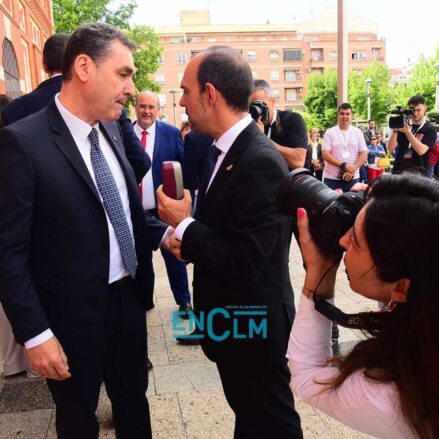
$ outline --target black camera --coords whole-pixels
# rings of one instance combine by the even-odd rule
[[[311,171],[304,168],[299,168],[290,172],[284,180],[278,192],[276,201],[280,210],[291,215],[297,220],[297,208],[301,207],[307,210],[311,233],[316,244],[324,255],[342,254],[343,250],[339,245],[339,240],[353,225],[357,215],[365,203],[365,195],[363,191],[348,192],[341,194],[331,189],[312,175]]]
[[[412,108],[404,109],[400,106],[396,106],[395,110],[390,111],[389,120],[389,128],[393,129],[397,129],[402,128],[406,125],[412,125],[411,120],[414,114],[414,110]]]
[[[269,113],[268,108],[268,106],[264,101],[260,100],[256,100],[252,102],[251,101],[249,108],[249,112],[252,118],[253,118],[256,122],[260,116],[261,118],[261,122],[265,125],[268,120]]]

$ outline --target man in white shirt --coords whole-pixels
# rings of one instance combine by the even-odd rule
[[[2,189],[0,200],[0,297],[17,341],[26,347],[30,365],[40,375],[45,377],[55,403],[57,436],[61,439],[98,439],[99,427],[95,414],[103,380],[112,405],[116,435],[122,438],[139,439],[152,438],[148,403],[145,394],[148,385],[145,312],[140,300],[146,274],[144,249],[147,245],[157,248],[168,227],[151,216],[145,217],[140,201],[134,172],[127,159],[119,126],[115,124],[127,99],[134,94],[133,76],[135,71],[132,53],[136,46],[114,27],[101,23],[81,25],[72,35],[64,51],[62,90],[46,108],[3,129],[0,136],[0,185]]]
[[[293,293],[288,270],[288,245],[290,218],[276,207],[276,194],[288,171],[285,161],[270,140],[261,132],[248,113],[248,103],[253,87],[251,70],[247,62],[238,51],[229,47],[212,47],[193,58],[187,66],[181,85],[183,93],[180,103],[185,108],[194,131],[207,133],[215,139],[210,148],[201,179],[195,215],[191,217],[191,199],[187,189],[183,200],[173,200],[166,196],[161,188],[157,190],[160,217],[171,225],[177,227],[174,241],[174,255],[194,264],[194,312],[197,317],[196,332],[185,336],[198,338],[207,357],[216,363],[227,400],[236,415],[235,438],[302,438],[299,416],[294,409],[294,401],[288,387],[289,379],[285,356],[289,331],[294,315]],[[255,334],[251,329],[255,323],[259,328],[267,327]]]
[[[151,167],[143,179],[140,187],[143,209],[147,212],[158,217],[155,191],[162,182],[161,166],[164,161],[177,161],[182,163],[184,146],[180,131],[174,126],[157,120],[159,112],[159,97],[151,91],[143,91],[137,95],[135,109],[137,120],[134,124],[134,131],[141,142],[152,163]],[[192,310],[186,265],[180,261],[169,251],[161,249],[165,264],[172,292],[179,308],[179,316],[187,319]],[[154,273],[151,250],[148,257],[149,281],[145,297],[149,310],[153,308]]]
[[[368,150],[364,138],[363,134],[358,128],[351,126],[352,116],[352,106],[348,103],[344,103],[339,106],[337,115],[338,123],[337,125],[327,130],[323,138],[322,153],[325,163],[324,174],[324,183],[332,189],[340,189],[344,192],[349,192],[353,185],[359,181],[359,169],[367,159]]]

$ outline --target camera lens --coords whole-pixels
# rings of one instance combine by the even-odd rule
[[[364,195],[362,191],[345,193],[340,195],[315,178],[310,171],[304,168],[299,168],[289,173],[282,184],[277,195],[277,204],[280,210],[290,214],[297,220],[297,208],[301,207],[306,209],[309,220],[311,233],[316,244],[325,255],[340,254],[343,250],[338,244],[339,240],[354,223],[356,216],[364,205]]]

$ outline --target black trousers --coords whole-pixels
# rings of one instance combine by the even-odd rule
[[[47,382],[56,406],[56,431],[59,439],[98,439],[99,427],[95,413],[97,408],[101,384],[105,383],[107,393],[111,402],[117,439],[147,439],[152,437],[148,402],[146,396],[148,383],[147,366],[146,326],[145,312],[138,299],[134,281],[127,277],[124,282],[108,289],[107,307],[105,321],[100,334],[74,334],[78,337],[76,345],[67,352],[71,378],[64,381],[47,380]],[[93,342],[100,338],[100,343]]]
[[[248,364],[244,367],[238,363],[225,365],[217,362],[218,368],[226,398],[236,417],[234,439],[299,439],[303,438],[301,427],[300,418],[294,407],[294,400],[289,386],[290,374],[286,360],[282,364],[261,367],[256,364]]]

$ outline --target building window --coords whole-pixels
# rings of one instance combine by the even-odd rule
[[[359,60],[366,59],[366,52],[352,52],[352,60]]]
[[[311,55],[312,61],[322,61],[323,59],[323,50],[321,49],[316,49],[311,51]]]
[[[166,106],[166,94],[160,93],[157,94],[159,101],[159,107],[163,108],[164,107]]]
[[[160,85],[163,86],[165,83],[165,74],[163,73],[156,73],[155,78],[155,82]]]
[[[178,84],[180,84],[183,78],[184,74],[184,72],[179,72],[178,75]]]
[[[30,70],[29,58],[28,43],[22,37],[21,39],[21,43],[23,47],[23,59],[25,71],[25,81],[26,93],[28,93],[32,91],[31,77]]]
[[[272,89],[272,95],[276,101],[280,101],[280,91],[277,89]]]
[[[296,81],[297,79],[297,72],[294,70],[285,70],[285,81]]]
[[[158,64],[163,64],[164,60],[163,62],[163,54],[160,54],[158,57]]]
[[[30,18],[31,25],[32,37],[32,41],[37,47],[41,49],[41,39],[40,30],[36,23],[31,19]]]
[[[20,85],[18,65],[16,55],[11,41],[6,38],[4,38],[2,46],[2,62],[4,71],[5,89],[6,87],[5,93],[9,96],[14,99],[21,95],[20,90]]]
[[[329,60],[332,61],[337,61],[338,57],[338,53],[333,51],[329,52]]]
[[[227,36],[229,37],[225,37],[225,41],[230,42],[233,40],[231,36]]]
[[[256,60],[256,51],[248,51],[247,55],[248,57],[248,61],[251,62],[255,62]]]
[[[294,88],[287,88],[289,89],[285,89],[285,100],[288,101],[295,101],[296,99],[296,89]]]
[[[278,61],[279,55],[278,50],[270,50],[269,55],[270,62],[271,61]]]
[[[186,63],[186,53],[178,53],[177,56],[177,62],[180,63]]]
[[[372,48],[372,59],[378,60],[380,56],[379,57],[380,49],[378,48]]]
[[[180,38],[171,38],[170,41],[170,43],[175,44],[179,44],[180,42]]]
[[[274,81],[278,81],[279,79],[279,70],[271,70],[270,73],[270,80]]]
[[[257,71],[252,71],[252,74],[253,80],[258,79],[257,75]]]
[[[301,56],[302,54],[300,49],[283,49],[283,60],[286,61],[299,61],[301,60]]]

